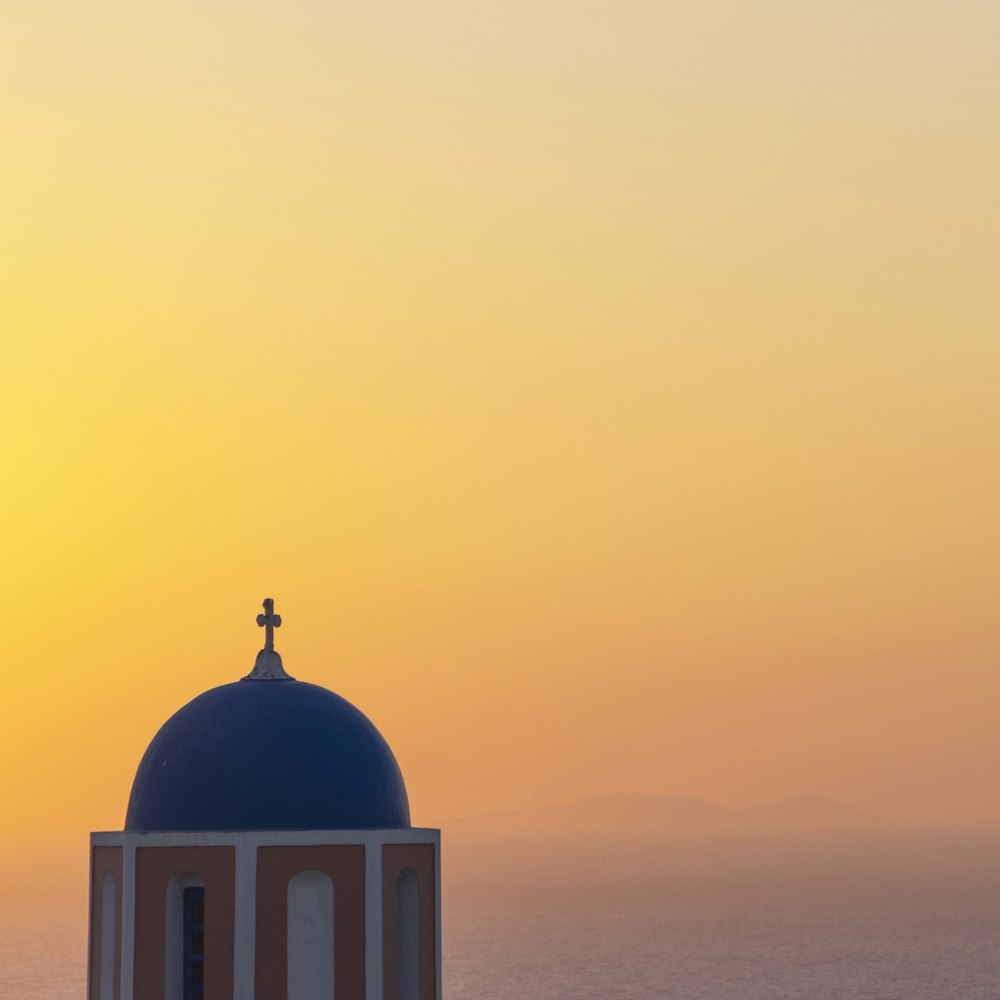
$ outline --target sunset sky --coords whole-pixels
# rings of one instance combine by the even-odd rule
[[[400,760],[419,824],[613,791],[695,794],[731,806],[817,792],[899,821],[1000,821],[1000,521],[1000,184],[1000,75],[996,61],[1000,6],[983,2],[633,2],[377,3],[17,1],[6,6],[0,52],[0,313],[4,439],[0,864],[11,866],[24,847],[85,869],[87,831],[120,828],[134,768],[158,725],[198,692],[245,675],[262,640],[253,618],[269,595],[286,621],[276,640],[290,673],[341,692],[378,724]]]

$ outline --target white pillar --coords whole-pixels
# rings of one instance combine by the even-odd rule
[[[121,958],[120,1000],[133,1000],[134,974],[135,901],[136,889],[135,877],[136,847],[134,839],[126,835],[123,846]]]
[[[237,839],[235,846],[235,888],[234,901],[235,913],[234,936],[234,996],[240,1000],[253,1000],[254,994],[256,907],[256,878],[257,846],[248,835],[244,834]]]
[[[376,835],[365,838],[366,877],[365,882],[366,889],[365,910],[366,925],[365,942],[366,972],[366,1000],[383,1000],[383,975],[382,960],[383,950],[382,927],[382,839]]]

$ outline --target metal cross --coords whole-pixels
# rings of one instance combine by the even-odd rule
[[[274,599],[268,598],[263,601],[264,614],[258,614],[256,619],[258,627],[266,627],[265,638],[265,650],[270,651],[274,651],[274,644],[273,639],[274,635],[273,630],[281,625],[281,616],[274,614]]]

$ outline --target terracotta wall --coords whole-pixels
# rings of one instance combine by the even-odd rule
[[[176,874],[188,872],[196,874],[205,887],[205,997],[223,999],[233,997],[235,898],[235,849],[230,846],[212,847],[138,847],[136,853],[136,894],[134,968],[134,1000],[164,1000],[166,896],[169,882]]]
[[[437,955],[435,847],[431,844],[410,845],[383,845],[383,977],[384,1000],[396,1000],[398,993],[397,958],[397,881],[404,870],[409,869],[416,875],[419,888],[419,1000],[435,1000],[437,989]]]
[[[257,854],[257,898],[256,923],[255,1000],[287,1000],[287,904],[289,879],[302,872],[314,871],[329,875],[334,885],[334,915],[335,995],[338,1000],[365,1000],[365,848],[360,845],[331,845],[327,846],[259,847]]]
[[[123,852],[121,847],[93,847],[91,859],[90,940],[89,954],[88,995],[91,1000],[99,1000],[101,979],[102,893],[105,875],[110,872],[115,877],[115,933],[113,995],[114,1000],[120,1000],[121,947],[122,935],[122,890]]]

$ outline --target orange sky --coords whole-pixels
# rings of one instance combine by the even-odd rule
[[[7,144],[0,166],[0,327],[3,331],[5,697],[0,701],[1,861],[27,838],[82,860],[87,830],[120,827],[134,766],[158,725],[189,697],[247,672],[260,641],[252,619],[268,594],[286,619],[278,643],[292,674],[333,687],[368,712],[398,753],[419,823],[614,790],[691,793],[732,805],[813,791],[901,820],[998,820],[998,523],[998,76],[992,46],[1000,15],[983,4],[807,4],[511,3],[495,9],[438,0],[420,8],[184,2],[156,11],[108,0],[82,6],[56,1],[13,5],[0,44],[0,104]]]

